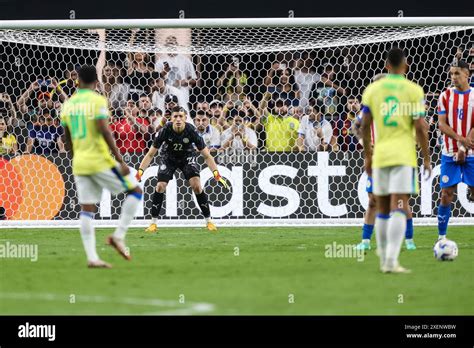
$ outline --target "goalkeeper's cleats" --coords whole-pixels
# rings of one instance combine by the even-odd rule
[[[145,229],[145,232],[150,233],[156,233],[158,232],[158,228],[156,224],[155,223],[151,223],[149,227]]]
[[[408,239],[406,240],[405,241],[406,249],[410,251],[412,250],[416,250],[416,246],[413,240],[414,239]]]
[[[98,261],[89,261],[87,267],[90,268],[112,268],[112,265],[108,263],[101,260],[96,260]]]
[[[355,248],[357,250],[365,250],[363,251],[371,250],[370,241],[362,241],[362,242],[356,245]]]
[[[209,231],[213,232],[217,232],[217,228],[213,222],[212,221],[208,221],[207,224],[207,226],[206,226]]]
[[[112,235],[108,236],[110,237],[107,237],[106,243],[111,246],[125,259],[129,261],[131,260],[131,256],[129,252],[129,250],[126,246],[123,240],[116,238]]]
[[[215,180],[217,181],[227,189],[229,189],[229,186],[227,182],[224,178],[222,178],[220,174],[216,169],[213,173]]]

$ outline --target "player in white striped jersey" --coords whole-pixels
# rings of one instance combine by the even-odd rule
[[[440,95],[438,103],[438,111],[439,129],[443,135],[443,145],[441,163],[440,185],[442,190],[440,203],[438,207],[438,227],[439,239],[446,237],[448,224],[451,213],[451,205],[458,182],[463,182],[469,186],[468,200],[474,201],[474,102],[474,88],[469,85],[470,74],[469,65],[465,61],[456,60],[450,68],[450,75],[453,86],[448,88]]]

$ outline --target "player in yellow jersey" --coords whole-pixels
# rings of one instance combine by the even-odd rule
[[[108,124],[109,116],[108,104],[106,98],[95,92],[97,81],[96,67],[84,66],[79,71],[79,87],[77,91],[69,100],[64,103],[61,113],[61,121],[64,127],[67,147],[72,151],[72,164],[78,198],[81,207],[80,220],[80,232],[90,268],[111,268],[110,264],[100,260],[96,250],[96,241],[93,220],[96,209],[96,204],[100,202],[103,187],[116,194],[126,192],[127,196],[122,205],[121,214],[118,226],[113,234],[107,238],[107,243],[115,248],[125,259],[130,260],[130,255],[124,243],[126,231],[133,218],[139,203],[142,198],[142,191],[123,160],[117,148]]]
[[[402,50],[398,48],[392,48],[387,55],[386,65],[389,75],[369,85],[364,92],[362,99],[363,108],[362,127],[366,171],[369,176],[373,175],[373,191],[376,197],[376,207],[377,213],[375,223],[377,250],[380,260],[381,271],[385,273],[408,273],[408,270],[399,265],[398,259],[407,223],[407,216],[409,212],[408,201],[411,195],[418,193],[418,182],[416,141],[418,141],[422,151],[424,171],[426,176],[431,177],[430,155],[428,145],[428,132],[424,118],[425,112],[424,92],[421,86],[405,78],[407,67],[406,59]],[[370,128],[372,121],[377,135],[372,151],[371,142],[371,132]],[[416,139],[412,136],[415,128]]]

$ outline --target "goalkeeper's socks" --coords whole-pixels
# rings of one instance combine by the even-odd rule
[[[80,231],[83,244],[87,257],[88,261],[94,262],[100,260],[96,250],[96,239],[94,227],[93,223],[94,217],[94,213],[82,211],[80,213]]]
[[[374,225],[366,224],[364,224],[362,230],[362,240],[369,240],[369,242],[371,238],[373,233]]]
[[[438,207],[438,230],[439,238],[443,238],[446,236],[449,219],[451,215],[451,205],[449,205],[445,206],[440,204]]]
[[[376,217],[375,222],[376,239],[377,245],[377,253],[380,259],[380,268],[384,265],[386,257],[387,232],[388,221],[390,216],[386,214],[382,214],[378,213]]]
[[[164,198],[164,193],[159,192],[155,191],[152,198],[152,205],[151,212],[152,218],[156,219],[159,215],[161,210],[162,203]],[[157,222],[152,222],[155,223]]]
[[[122,205],[121,214],[118,225],[113,235],[115,238],[123,240],[130,224],[134,217],[138,206],[141,200],[143,195],[137,192],[130,192],[127,196],[125,200]]]
[[[209,218],[210,216],[210,210],[207,198],[207,196],[203,190],[200,194],[196,194],[196,197],[201,211],[205,218]]]
[[[410,240],[413,239],[414,230],[413,225],[413,219],[411,218],[406,220],[408,221],[407,222],[405,234],[405,238],[406,240]]]
[[[389,269],[395,268],[398,264],[398,259],[403,241],[404,236],[407,223],[407,219],[406,212],[402,210],[395,210],[391,212],[391,214],[387,226],[387,239],[386,254],[385,267]]]

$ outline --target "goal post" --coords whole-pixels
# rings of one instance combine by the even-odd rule
[[[368,201],[361,146],[352,131],[352,121],[359,108],[362,92],[375,75],[384,71],[384,53],[394,45],[404,48],[410,65],[407,77],[423,86],[426,96],[426,118],[430,125],[430,149],[432,153],[433,176],[425,182],[420,175],[420,195],[411,199],[415,224],[435,224],[440,192],[440,135],[437,129],[436,105],[439,94],[450,85],[447,69],[454,59],[465,59],[474,67],[474,17],[356,17],[352,18],[264,18],[29,20],[0,21],[0,52],[3,60],[0,69],[0,210],[0,227],[77,227],[79,208],[69,154],[64,151],[61,138],[64,131],[59,123],[61,104],[77,90],[76,69],[83,64],[96,65],[99,76],[99,91],[109,99],[110,125],[125,160],[133,172],[137,169],[170,102],[182,105],[195,118],[206,118],[210,125],[201,128],[206,143],[212,150],[221,173],[231,184],[232,190],[226,191],[213,182],[212,175],[201,160],[201,181],[209,199],[212,215],[220,226],[284,226],[355,225],[361,223]],[[194,197],[180,171],[168,186],[162,211],[162,226],[201,226],[202,219]],[[158,158],[144,174],[144,202],[138,209],[133,226],[145,226],[150,218],[151,199],[160,163]],[[98,226],[114,226],[118,218],[123,195],[115,197],[105,190],[96,215]],[[460,183],[453,207],[453,224],[474,224],[474,203],[468,202],[466,185]]]

